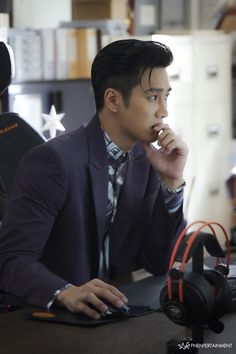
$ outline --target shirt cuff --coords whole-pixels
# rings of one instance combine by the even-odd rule
[[[163,200],[169,213],[172,214],[176,213],[181,206],[182,206],[183,200],[183,190],[179,191],[181,192],[175,193],[170,192],[163,186],[161,186],[161,191]]]

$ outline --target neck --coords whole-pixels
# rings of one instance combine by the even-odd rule
[[[108,134],[110,138],[119,148],[125,152],[127,152],[132,149],[132,148],[135,143],[131,138],[124,134],[121,127],[120,128],[119,120],[119,116],[114,114],[110,114],[106,112],[102,111],[101,113],[97,113],[101,124],[102,129]]]

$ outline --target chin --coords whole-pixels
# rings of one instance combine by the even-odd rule
[[[158,137],[158,135],[157,135],[150,137],[147,142],[149,143],[153,143],[157,141]]]
[[[151,138],[150,143],[153,143],[157,141],[157,137],[156,137],[152,139]]]
[[[149,136],[147,135],[144,137],[138,140],[142,143],[144,143],[148,144],[156,142],[158,138],[158,134],[156,133],[157,134],[153,134],[153,131],[151,135],[150,133]]]
[[[148,139],[140,139],[139,141],[140,143],[149,144],[154,143],[158,140],[155,138],[150,139],[152,138],[150,138]]]

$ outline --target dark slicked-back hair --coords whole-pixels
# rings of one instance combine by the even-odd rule
[[[107,88],[113,88],[117,90],[122,94],[125,104],[128,105],[131,92],[134,87],[141,83],[142,76],[146,69],[150,69],[149,78],[150,80],[152,69],[158,67],[166,67],[172,63],[173,59],[172,53],[168,47],[160,42],[152,41],[145,41],[134,39],[126,39],[124,40],[119,40],[111,43],[98,52],[93,62],[91,72],[92,85],[94,92],[97,112],[100,112],[104,106],[104,93]]]

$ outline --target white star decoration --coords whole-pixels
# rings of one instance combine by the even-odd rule
[[[65,113],[63,113],[57,114],[54,105],[52,105],[49,114],[46,114],[42,113],[42,116],[46,122],[44,126],[42,127],[42,131],[49,130],[50,138],[54,138],[56,135],[56,131],[59,130],[64,132],[65,130],[65,129],[61,122],[60,122],[63,117],[64,117]]]

